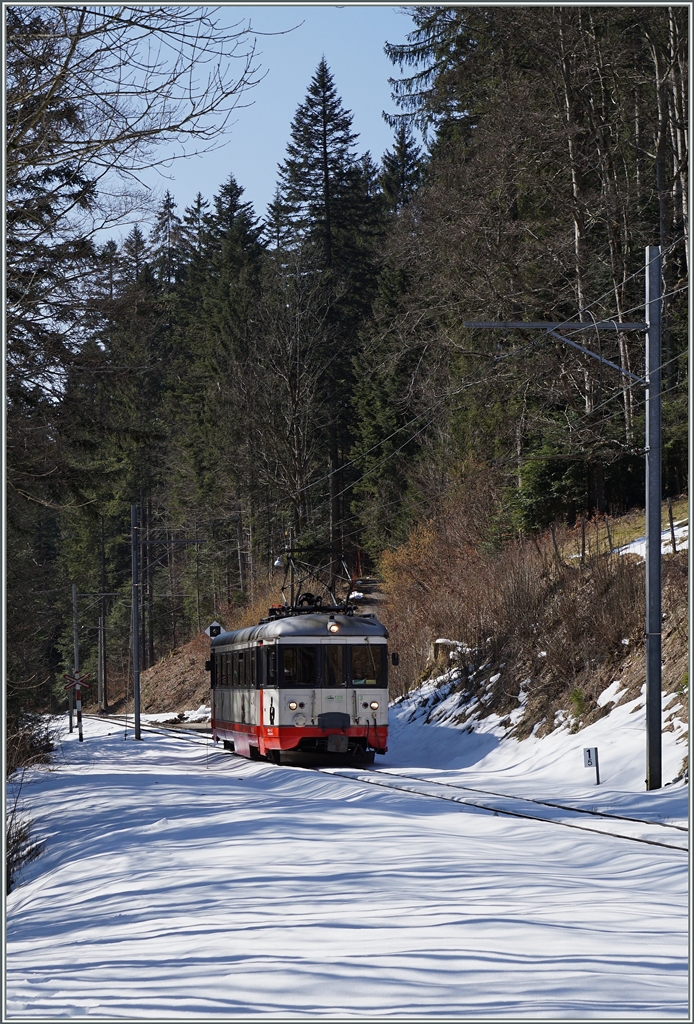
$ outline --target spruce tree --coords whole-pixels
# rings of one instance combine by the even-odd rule
[[[252,203],[241,201],[244,190],[237,182],[233,174],[230,174],[217,195],[213,196],[213,212],[207,214],[204,219],[205,229],[205,242],[208,250],[216,259],[226,243],[233,239],[238,240],[242,248],[253,247],[257,241],[260,234],[257,218],[254,213]]]
[[[140,227],[136,224],[123,243],[121,262],[126,282],[136,283],[144,272],[150,257],[150,247]]]
[[[247,330],[252,317],[252,310],[258,291],[263,248],[260,238],[262,231],[251,203],[242,201],[243,189],[231,174],[212,201],[213,210],[205,219],[203,259],[207,277],[203,287],[203,310],[201,323],[207,338],[206,345],[215,371],[223,375],[229,372],[229,360],[235,361],[247,345]]]
[[[149,242],[152,249],[152,268],[160,288],[166,293],[170,292],[182,273],[183,253],[182,221],[175,213],[176,203],[168,189],[157,212],[155,223],[150,234]]]
[[[332,268],[335,256],[336,237],[343,223],[349,171],[356,161],[354,145],[358,136],[352,132],[352,114],[343,108],[326,61],[322,58],[311,81],[305,102],[299,106],[291,126],[291,140],[287,147],[287,157],[279,170],[280,194],[289,212],[289,217],[299,238],[309,238],[320,250],[323,264]]]
[[[174,431],[179,452],[177,475],[182,484],[181,501],[187,503],[216,498],[222,503],[244,486],[243,454],[249,430],[238,400],[241,377],[248,372],[247,361],[255,324],[264,249],[260,239],[261,229],[251,203],[243,201],[243,189],[231,174],[208,205],[200,195],[184,215],[187,255],[184,283],[174,293],[172,376],[172,400],[177,411]]]
[[[327,423],[327,459],[329,464],[331,545],[333,559],[340,555],[344,496],[349,483],[341,469],[351,445],[351,397],[354,384],[354,355],[360,344],[360,332],[369,314],[376,281],[375,252],[382,225],[382,211],[377,170],[369,155],[357,159],[351,113],[343,108],[331,73],[323,57],[311,81],[306,99],[299,107],[291,126],[291,138],[284,163],[280,166],[278,192],[272,214],[288,248],[295,248],[308,270],[313,270],[325,310],[326,334],[325,369],[322,387]]]
[[[383,156],[380,182],[385,202],[391,211],[397,212],[412,198],[422,180],[423,161],[420,147],[416,144],[410,128],[404,122],[399,122],[396,127],[394,147],[392,151],[387,150]]]
[[[183,220],[182,233],[184,248],[189,260],[195,255],[200,256],[203,252],[205,233],[205,224],[209,209],[209,201],[204,199],[199,191],[192,205],[185,208]]]
[[[294,236],[294,228],[291,218],[291,206],[283,198],[281,190],[278,186],[275,192],[273,201],[268,207],[268,212],[263,225],[263,235],[269,247],[274,251],[279,252],[289,246]]]

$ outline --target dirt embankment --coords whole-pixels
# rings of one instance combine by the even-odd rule
[[[210,641],[206,634],[202,633],[141,674],[141,706],[143,713],[177,712],[195,709],[201,705],[209,705],[210,695],[210,675],[205,670],[205,662],[210,656]]]

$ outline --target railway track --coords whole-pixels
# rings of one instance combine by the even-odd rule
[[[410,795],[471,807],[498,815],[542,822],[685,853],[688,853],[688,846],[673,842],[665,842],[663,829],[688,836],[688,827],[665,822],[659,822],[606,812],[589,810],[555,802],[503,793],[455,783],[443,782],[383,769],[365,769],[341,770],[331,767],[303,769],[341,777],[355,783],[371,785]],[[209,748],[210,735],[181,726],[148,724],[140,726],[142,732],[166,735],[177,735],[184,741]],[[125,716],[111,716],[107,719],[94,715],[85,715],[91,718],[120,725],[126,725]],[[240,765],[257,764],[230,752],[224,752],[226,757],[235,759]],[[613,820],[633,827],[630,835],[624,831],[614,831]],[[452,794],[447,790],[457,790],[464,794],[480,794],[486,798],[484,802],[471,796]],[[557,811],[579,820],[563,820],[550,813]],[[263,761],[263,765],[281,771],[287,768]],[[582,814],[592,819],[590,826],[581,819]],[[127,724],[130,729],[132,720],[129,716]]]
[[[682,852],[688,854],[688,845],[663,841],[656,829],[668,828],[687,833],[686,827],[576,808],[508,794],[492,793],[450,783],[443,783],[379,770],[346,772],[330,768],[316,769],[329,775],[337,775],[355,782],[364,783],[413,795],[477,808],[495,814],[542,822]],[[560,809],[566,814],[577,817],[582,814],[591,815],[594,820],[591,825],[560,819],[547,813],[541,813],[540,806],[545,806],[549,809]],[[465,796],[460,796],[434,791],[438,788],[457,789],[486,793],[494,797],[493,801],[481,801]],[[628,834],[624,831],[614,831],[610,821],[602,820],[614,818],[639,826],[640,835]],[[531,813],[529,806],[540,805],[535,813]],[[398,783],[392,781],[396,776]]]
[[[590,815],[598,817],[652,825],[677,830],[688,834],[688,827],[666,822],[649,821],[611,812],[590,810],[585,808],[578,808],[570,805],[528,797],[511,797],[515,799],[521,799],[530,803],[580,814]],[[400,777],[426,783],[433,782],[437,785],[496,797],[509,798],[511,795],[476,787],[428,779],[403,773],[381,772],[385,774],[396,774]]]
[[[183,738],[202,746],[208,746],[211,739],[211,730],[203,730],[187,728],[184,722],[179,725],[147,723],[149,724],[141,724],[141,732],[145,732],[157,734],[179,735]],[[91,719],[120,726],[126,727],[129,732],[134,732],[134,725],[132,716],[112,715],[106,717],[90,714],[83,714],[83,719]]]

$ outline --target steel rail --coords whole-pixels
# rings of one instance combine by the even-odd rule
[[[359,782],[430,799],[436,799],[451,803],[473,807],[490,812],[496,815],[502,815],[551,824],[633,842],[660,847],[687,854],[689,853],[688,847],[682,847],[654,840],[631,836],[605,830],[530,814],[520,811],[501,808],[464,798],[425,792],[404,786],[390,785],[383,781],[363,776],[350,775],[330,769],[316,769],[323,773],[342,777],[354,782]]]
[[[405,780],[410,779],[428,784],[438,785],[460,790],[475,792],[506,799],[515,799],[581,814],[626,821],[644,825],[651,825],[683,831],[688,834],[688,827],[667,822],[647,820],[605,811],[596,811],[564,804],[513,794],[501,793],[480,788],[414,776],[392,773],[383,769],[371,769],[375,772]]]

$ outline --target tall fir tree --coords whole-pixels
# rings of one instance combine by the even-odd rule
[[[392,212],[397,212],[412,198],[421,183],[423,174],[423,164],[422,153],[413,136],[411,127],[400,121],[396,126],[394,147],[392,151],[386,150],[383,157],[380,178],[380,184],[386,204]]]
[[[204,288],[203,321],[212,345],[210,352],[216,370],[223,375],[229,371],[228,360],[235,360],[246,350],[248,329],[252,318],[251,311],[258,294],[263,248],[261,240],[262,230],[251,203],[242,201],[243,189],[231,174],[213,198],[212,211],[205,218],[204,259],[207,270],[207,280]]]
[[[349,172],[356,160],[354,145],[358,136],[352,132],[352,114],[344,109],[337,93],[333,77],[323,56],[310,83],[306,100],[299,107],[290,128],[291,140],[287,147],[287,158],[279,168],[279,190],[298,238],[308,238],[320,251],[319,261],[331,269],[337,256],[337,236],[343,223]]]
[[[152,268],[158,283],[163,292],[168,294],[181,278],[184,257],[183,248],[182,220],[175,214],[176,204],[171,193],[167,190],[156,215],[155,222],[151,231],[149,241],[152,251]]]
[[[183,244],[189,260],[195,255],[202,255],[204,245],[206,220],[209,210],[209,202],[198,192],[194,201],[191,205],[185,208],[184,213],[182,230]]]
[[[149,265],[151,249],[141,228],[136,224],[123,242],[121,263],[125,280],[130,283],[136,283]]]
[[[360,344],[360,332],[369,314],[376,281],[375,252],[382,225],[382,211],[377,171],[369,155],[357,159],[351,113],[343,108],[331,73],[323,57],[311,81],[306,99],[299,107],[292,123],[286,159],[279,169],[279,188],[272,216],[280,217],[286,239],[290,226],[294,237],[287,244],[301,253],[306,266],[315,272],[325,309],[327,345],[323,386],[325,407],[328,412],[328,462],[330,469],[330,542],[333,558],[338,557],[342,544],[345,496],[349,483],[342,470],[351,442],[351,396],[354,385],[354,355]]]
[[[280,186],[275,191],[272,203],[269,204],[263,227],[263,234],[270,249],[280,252],[290,245],[295,236],[295,232],[291,216],[292,208],[290,204],[284,200]]]
[[[248,431],[238,408],[239,378],[247,371],[246,364],[255,326],[264,253],[259,222],[251,203],[243,201],[243,189],[230,174],[208,207],[200,195],[184,215],[188,258],[184,283],[175,295],[175,372],[174,401],[178,410],[176,432],[182,457],[176,471],[176,489],[180,481],[181,502],[187,504],[214,493],[221,503],[244,488],[245,472],[243,468]],[[191,492],[190,481],[197,483]]]

